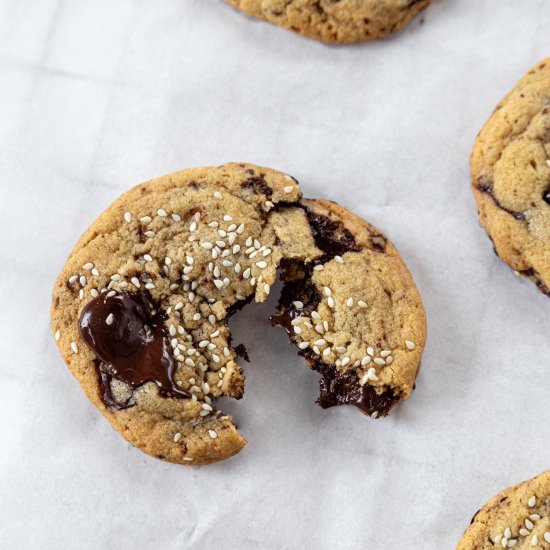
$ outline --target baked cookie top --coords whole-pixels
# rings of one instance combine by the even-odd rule
[[[244,376],[237,357],[244,354],[242,346],[232,347],[227,322],[230,316],[252,300],[263,301],[269,295],[279,265],[290,288],[315,293],[299,307],[298,298],[278,314],[292,315],[293,339],[303,330],[299,348],[327,381],[321,405],[354,403],[370,415],[385,415],[396,402],[407,397],[413,388],[425,339],[425,320],[420,298],[405,265],[383,235],[336,204],[303,200],[296,180],[280,172],[243,163],[181,171],[140,185],[117,199],[80,238],[55,284],[51,314],[53,331],[62,355],[88,397],[127,441],[155,457],[184,464],[205,464],[232,456],[246,444],[229,417],[216,409],[214,401],[221,396],[243,397]],[[283,297],[293,293],[285,286]],[[288,312],[300,309],[300,315]]]
[[[533,280],[543,292],[550,295],[550,84],[550,58],[541,62],[529,71],[516,86],[499,104],[478,136],[471,158],[472,186],[478,207],[481,223],[493,242],[495,251],[500,258],[520,274]]]
[[[322,41],[342,44],[366,41],[384,37],[404,27],[413,17],[430,4],[432,0],[225,0],[245,13],[281,26],[305,36]]]
[[[457,546],[457,550],[482,550],[496,548],[514,548],[518,550],[541,550],[550,548],[550,470],[532,479],[505,490],[490,500],[473,518],[470,526]]]

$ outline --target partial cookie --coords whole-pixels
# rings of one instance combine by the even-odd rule
[[[284,265],[284,277],[323,293],[334,292],[325,312],[321,300],[316,304],[328,345],[314,342],[312,350],[303,349],[329,382],[334,379],[362,395],[368,395],[369,405],[361,406],[366,412],[384,415],[394,403],[410,394],[424,344],[424,316],[419,296],[404,265],[380,233],[334,204],[303,201],[296,181],[285,174],[252,165],[230,164],[215,168],[199,168],[176,173],[139,185],[115,201],[92,225],[77,244],[55,284],[51,314],[54,333],[62,355],[88,397],[123,437],[146,453],[165,460],[192,465],[205,464],[230,457],[244,447],[245,439],[238,433],[230,417],[215,408],[214,400],[226,395],[239,399],[244,392],[244,375],[236,359],[246,353],[242,346],[232,347],[227,322],[230,316],[252,300],[266,300],[280,265]],[[347,402],[341,390],[330,390],[337,404]],[[314,356],[317,348],[324,359],[321,364]]]
[[[550,57],[531,69],[499,104],[491,117],[479,134],[471,158],[472,186],[477,203],[481,222],[492,241],[496,254],[519,274],[532,280],[546,295],[550,294]]]
[[[299,203],[306,213],[316,245],[323,252],[322,256],[305,265],[297,260],[283,262],[282,278],[285,282],[277,313],[272,320],[286,328],[290,337],[313,370],[321,373],[319,404],[324,408],[345,404],[353,404],[372,417],[386,416],[394,405],[411,395],[419,367],[426,336],[425,317],[421,299],[411,276],[394,247],[380,231],[337,204],[327,201],[302,199]]]
[[[548,550],[550,546],[550,470],[532,479],[505,490],[490,500],[473,518],[470,526],[457,546],[457,550],[483,550],[495,548],[515,548],[515,550]]]
[[[248,14],[283,27],[313,39],[335,43],[350,43],[367,41],[384,37],[404,27],[416,15],[430,4],[432,0],[225,0],[235,7]]]

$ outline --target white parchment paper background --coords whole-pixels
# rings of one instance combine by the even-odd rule
[[[476,134],[500,99],[529,67],[550,53],[550,4],[549,0],[438,0],[403,33],[381,42],[348,47],[329,47],[250,19],[216,0],[0,0],[0,371],[0,548],[157,549],[452,549],[475,511],[498,490],[550,468],[550,375],[548,320],[550,301],[498,260],[479,224],[469,184],[468,158]],[[121,439],[86,400],[55,349],[48,321],[52,283],[79,235],[111,201],[134,184],[178,169],[235,160],[255,162],[284,170],[298,177],[306,195],[336,200],[386,231],[408,264],[424,298],[430,333],[417,390],[385,421],[371,421],[349,406],[323,411],[315,403],[318,377],[303,365],[281,329],[272,329],[266,320],[275,303],[249,308],[233,322],[236,340],[246,343],[253,363],[246,365],[247,386],[244,400],[226,405],[250,443],[240,455],[226,462],[203,468],[184,468],[148,458]]]

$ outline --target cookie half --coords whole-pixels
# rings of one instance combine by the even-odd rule
[[[416,15],[430,4],[432,0],[225,0],[230,4],[250,15],[278,25],[310,38],[333,43],[351,43],[367,41],[384,37],[401,29]]]
[[[244,392],[244,376],[237,357],[246,353],[242,346],[232,346],[227,320],[250,301],[265,301],[281,267],[286,283],[277,320],[284,325],[290,315],[293,338],[327,385],[321,405],[355,403],[368,413],[383,415],[399,400],[411,394],[424,343],[425,323],[421,302],[408,271],[384,236],[334,203],[303,200],[296,180],[280,172],[247,164],[230,164],[222,166],[187,170],[144,183],[121,196],[89,228],[76,245],[55,284],[51,314],[55,338],[67,364],[88,397],[122,436],[141,450],[160,459],[191,465],[207,464],[233,456],[246,444],[229,416],[216,409],[215,400],[225,395],[239,399]],[[308,335],[307,312],[315,320],[313,304],[320,322],[326,346],[311,339],[311,349],[295,338],[301,329]],[[310,301],[305,300],[297,326],[297,300],[293,291],[314,293]]]
[[[470,526],[457,546],[457,550],[485,550],[495,548],[514,548],[518,550],[546,550],[550,548],[550,470],[532,479],[505,490],[490,500],[473,518]]]
[[[525,75],[516,86],[499,104],[491,117],[479,134],[471,158],[472,187],[477,202],[481,223],[492,240],[496,254],[518,273],[532,280],[545,294],[550,295],[550,58],[538,64]]]

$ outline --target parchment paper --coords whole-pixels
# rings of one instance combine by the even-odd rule
[[[403,32],[383,42],[332,48],[249,18],[216,0],[0,0],[0,294],[1,298],[0,548],[177,549],[452,549],[478,508],[500,490],[550,468],[548,299],[497,259],[479,224],[469,184],[468,158],[476,135],[498,101],[530,67],[550,53],[550,2],[546,0],[437,0]],[[49,327],[50,293],[56,276],[79,235],[111,201],[134,184],[181,168],[245,160],[287,171],[299,179],[306,196],[334,199],[379,227],[392,239],[413,273],[424,300],[429,322],[428,344],[414,395],[383,421],[370,421],[350,406],[323,411],[315,403],[318,379],[295,353],[282,330],[271,328],[267,320],[276,301],[243,311],[233,322],[236,343],[245,342],[253,362],[246,365],[246,395],[241,402],[225,402],[250,444],[230,461],[202,468],[185,468],[151,459],[127,444],[87,401],[56,350]]]

